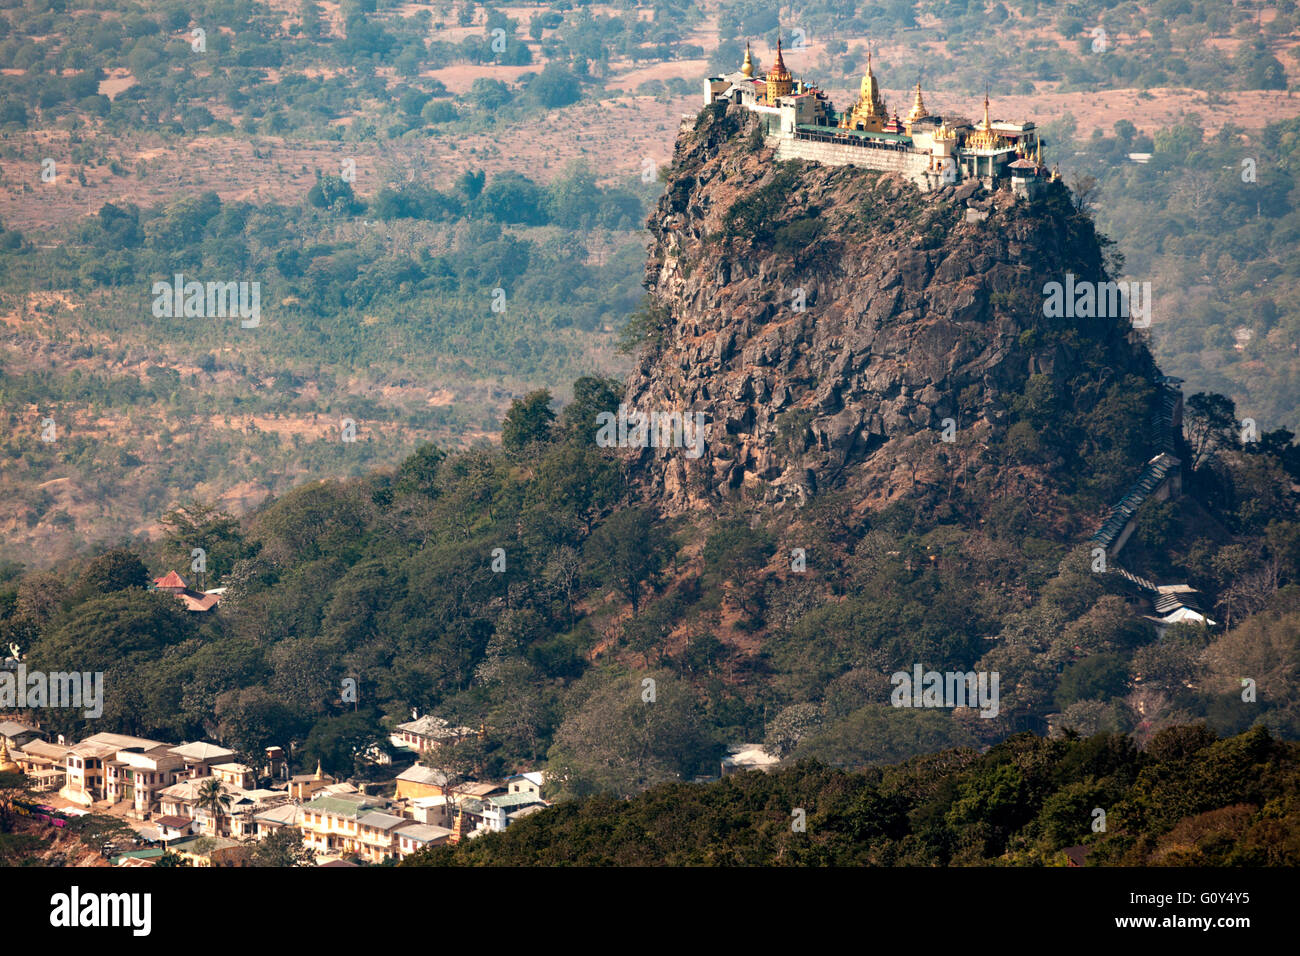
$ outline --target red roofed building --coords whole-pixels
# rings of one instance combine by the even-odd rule
[[[203,592],[196,591],[190,588],[185,580],[176,571],[170,571],[165,575],[153,581],[154,589],[174,594],[184,605],[187,610],[201,612],[210,610],[219,604],[226,588],[218,588]]]
[[[176,594],[188,589],[188,585],[180,575],[174,571],[169,571],[166,575],[154,581],[155,587],[160,590],[166,590]]]

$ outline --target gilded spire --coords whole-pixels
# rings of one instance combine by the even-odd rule
[[[981,150],[999,150],[1007,147],[1007,141],[993,131],[990,115],[989,97],[986,89],[986,94],[984,98],[984,117],[982,122],[976,130],[966,138],[965,144],[967,148]]]
[[[314,779],[318,781],[323,780],[323,776],[322,767],[320,760],[318,758],[318,765],[315,772]]]
[[[841,128],[852,129],[860,129],[879,132],[890,121],[888,111],[877,86],[872,66],[872,54],[869,49],[867,69],[861,81],[858,100],[849,113],[845,114],[841,122]]]
[[[922,98],[921,82],[916,83],[914,102],[911,109],[907,115],[906,122],[909,127],[918,120],[929,115]]]
[[[740,72],[747,77],[752,77],[754,73],[754,69],[749,41],[746,45],[744,61]]]
[[[772,71],[779,76],[786,75],[788,72],[783,61],[781,41],[778,35],[777,50],[775,63]]]
[[[0,738],[0,773],[14,773],[21,772],[21,769],[17,763],[11,759],[6,738]]]

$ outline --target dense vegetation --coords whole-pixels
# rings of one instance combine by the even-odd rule
[[[495,113],[506,106],[563,107],[581,95],[601,96],[611,60],[628,58],[641,63],[704,57],[704,49],[686,38],[704,11],[682,0],[655,0],[649,20],[631,0],[602,5],[618,12],[591,12],[587,4],[559,0],[538,6],[525,24],[492,3],[436,3],[401,16],[397,0],[346,0],[334,20],[309,0],[289,16],[261,4],[220,0],[201,3],[114,4],[116,15],[38,0],[11,3],[0,19],[0,59],[25,72],[0,77],[0,123],[18,125],[77,114],[120,130],[158,122],[175,135],[213,130],[305,135],[336,139],[423,134],[448,122],[483,125],[482,109]],[[1271,46],[1297,28],[1294,2],[1220,4],[1205,0],[1161,0],[1145,7],[1115,0],[1053,4],[1030,0],[907,0],[859,6],[832,0],[811,0],[785,21],[787,44],[826,39],[816,70],[826,83],[854,84],[865,63],[866,45],[842,37],[890,37],[907,48],[942,40],[945,49],[927,51],[927,72],[973,90],[990,81],[1002,89],[1028,93],[1036,80],[1082,89],[1097,84],[1138,87],[1182,86],[1206,90],[1286,88],[1286,74]],[[760,0],[725,0],[717,6],[721,43],[709,56],[711,69],[727,68],[739,61],[746,38],[773,46],[780,24],[777,8]],[[512,84],[481,77],[455,107],[444,86],[420,75],[449,65],[494,63],[524,66],[545,63]],[[139,82],[113,100],[98,92],[97,80],[110,70],[129,71]],[[330,121],[398,102],[398,115],[344,127]],[[645,81],[643,93],[688,92],[693,86],[677,79]],[[1228,34],[1243,42],[1226,57],[1205,39]],[[401,81],[396,90],[387,88],[375,69],[392,69]],[[1008,57],[1004,39],[1009,30],[1019,39],[1015,56]],[[885,59],[880,68],[898,71],[911,67]],[[195,50],[194,29],[204,29],[203,50]],[[1278,13],[1265,23],[1257,15],[1266,6]],[[285,73],[278,83],[267,82],[270,69]],[[1048,31],[1069,41],[1061,47]]]
[[[1300,526],[1282,490],[1300,474],[1295,446],[1279,441],[1242,450],[1231,429],[1208,430],[1203,465],[1187,479],[1205,503],[1187,497],[1142,519],[1132,556],[1156,555],[1218,600],[1231,629],[1174,628],[1161,639],[1129,606],[1114,575],[1094,575],[1057,524],[1000,492],[995,470],[955,487],[918,483],[909,498],[876,515],[858,517],[831,493],[794,515],[760,514],[739,499],[709,518],[663,520],[629,488],[621,460],[594,445],[596,415],[619,404],[616,382],[584,377],[558,416],[546,391],[516,400],[502,425],[503,447],[450,454],[426,444],[395,470],[301,485],[240,522],[200,504],[163,515],[166,537],[138,555],[120,548],[38,573],[8,567],[0,591],[0,640],[19,643],[33,668],[104,670],[108,693],[102,727],[168,739],[212,738],[245,752],[297,740],[300,759],[342,773],[414,707],[485,731],[441,758],[467,774],[495,774],[546,760],[564,794],[631,793],[647,785],[709,772],[728,742],[761,738],[777,753],[857,767],[947,747],[990,743],[1045,717],[1083,732],[1129,731],[1142,743],[1163,727],[1201,716],[1226,733],[1262,723],[1289,737],[1300,731],[1296,668],[1300,610]],[[920,661],[927,667],[1001,672],[1001,714],[889,707],[889,674]],[[207,552],[208,581],[230,587],[214,615],[184,613],[172,597],[139,586],[171,567],[186,573],[195,546]],[[76,735],[93,729],[75,713],[43,713],[51,729]],[[804,547],[812,574],[791,574],[786,555]],[[359,706],[340,699],[345,676],[360,680]],[[1243,699],[1240,676],[1256,681],[1258,699]],[[1198,435],[1202,404],[1193,401],[1188,426]]]
[[[83,498],[122,509],[137,522],[176,503],[182,488],[228,488],[249,481],[282,492],[308,474],[357,474],[374,465],[398,460],[424,440],[455,441],[495,430],[503,383],[575,376],[587,367],[592,344],[635,306],[642,251],[633,231],[643,216],[644,193],[597,186],[589,169],[579,164],[544,186],[518,174],[492,178],[470,170],[447,192],[408,182],[382,188],[365,202],[341,178],[325,175],[297,207],[223,202],[212,192],[148,209],[108,204],[51,250],[10,230],[1,234],[0,272],[10,290],[64,288],[86,296],[92,308],[28,312],[24,292],[13,305],[44,326],[56,344],[48,362],[23,358],[0,371],[0,411],[9,427],[0,443],[0,474],[21,528],[55,527],[70,544],[74,510],[92,527],[102,520],[49,493],[47,481],[70,478]],[[178,272],[188,281],[259,282],[260,326],[243,329],[239,318],[155,316],[153,283],[171,283]],[[357,442],[340,443],[343,418],[357,422]],[[45,418],[56,422],[55,442],[38,439]],[[378,217],[379,230],[364,225],[367,216]],[[130,409],[151,409],[147,421]]]
[[[672,865],[804,866],[809,865],[1066,865],[1065,847],[1086,846],[1086,865],[1283,866],[1300,864],[1300,747],[1273,739],[1262,727],[1221,741],[1202,726],[1180,726],[1161,731],[1141,753],[1123,734],[1050,740],[1020,734],[981,754],[968,750],[945,751],[897,765],[851,774],[808,761],[770,774],[746,772],[705,785],[665,784],[628,800],[600,797],[566,803],[522,819],[503,832],[453,846],[428,848],[405,862],[405,866]]]
[[[1300,231],[1300,205],[1292,170],[1300,159],[1300,121],[1284,120],[1249,134],[1230,124],[1208,137],[1194,114],[1175,125],[1144,136],[1128,120],[1118,120],[1111,135],[1076,138],[1072,116],[1051,125],[1052,154],[1071,177],[1089,180],[1090,201],[1096,202],[1098,222],[1124,252],[1126,278],[1152,283],[1155,303],[1151,333],[1163,369],[1233,398],[1241,416],[1256,421],[1260,433],[1279,427],[1300,429],[1300,312],[1296,309],[1298,265],[1295,240]],[[1127,160],[1128,153],[1153,153],[1146,165]]]

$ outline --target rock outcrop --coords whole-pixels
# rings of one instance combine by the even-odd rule
[[[665,193],[649,224],[654,238],[644,281],[662,323],[628,382],[626,406],[641,412],[703,412],[710,424],[703,454],[691,459],[679,448],[646,448],[636,453],[633,471],[665,510],[678,511],[742,492],[771,503],[801,501],[823,489],[850,486],[867,502],[885,503],[903,493],[918,455],[955,431],[966,439],[972,467],[978,467],[979,446],[1006,430],[1009,400],[1032,374],[1070,367],[1084,356],[1121,374],[1155,375],[1154,362],[1126,318],[1045,320],[1043,285],[1071,273],[1079,280],[1105,280],[1104,244],[1060,184],[1032,203],[972,182],[924,195],[900,178],[855,168],[777,162],[739,111],[713,106],[680,134]]]

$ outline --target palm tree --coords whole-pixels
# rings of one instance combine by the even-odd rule
[[[219,826],[222,813],[227,810],[231,802],[231,797],[224,792],[221,781],[213,776],[200,785],[195,803],[196,808],[207,812],[211,815],[213,835],[219,835]]]

